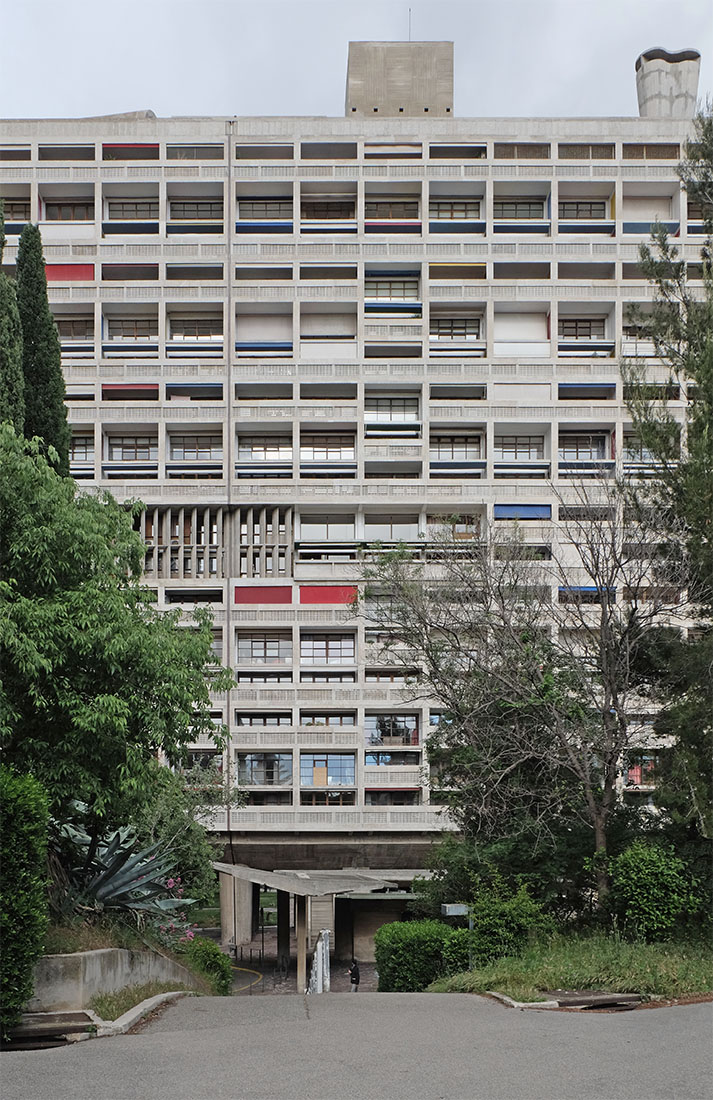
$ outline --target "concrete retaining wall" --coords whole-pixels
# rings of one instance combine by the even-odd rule
[[[87,952],[44,956],[36,964],[34,980],[34,995],[24,1011],[38,1012],[85,1009],[95,994],[115,992],[127,986],[142,984],[151,981],[169,982],[174,981],[190,988],[197,988],[196,977],[185,967],[151,951],[131,951],[123,949],[101,949]]]

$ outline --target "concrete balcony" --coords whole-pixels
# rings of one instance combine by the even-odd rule
[[[440,807],[361,808],[355,806],[336,809],[324,807],[255,807],[230,810],[230,826],[233,831],[260,832],[304,831],[309,832],[368,832],[386,830],[397,832],[429,832],[456,831],[454,827]],[[228,810],[219,809],[206,816],[206,827],[212,832],[225,832],[228,827]]]

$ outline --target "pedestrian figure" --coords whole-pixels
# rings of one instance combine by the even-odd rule
[[[360,973],[358,964],[356,959],[353,959],[348,972],[350,979],[350,992],[358,992],[360,980]]]

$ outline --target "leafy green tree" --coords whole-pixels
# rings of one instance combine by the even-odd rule
[[[689,202],[697,203],[708,234],[694,273],[661,227],[657,227],[651,245],[642,245],[640,258],[643,271],[655,290],[650,312],[636,311],[633,319],[652,344],[686,403],[684,424],[679,423],[665,402],[666,392],[653,384],[641,362],[623,364],[629,408],[636,431],[656,463],[654,473],[638,491],[645,505],[654,509],[661,519],[660,541],[666,541],[671,525],[684,526],[689,589],[697,602],[700,629],[687,637],[664,635],[652,639],[648,656],[657,667],[651,692],[662,709],[656,728],[674,743],[670,752],[664,753],[657,777],[656,801],[670,812],[675,824],[690,824],[702,838],[713,839],[713,783],[710,764],[713,753],[713,271],[711,263],[713,224],[713,116],[710,103],[695,121],[695,135],[685,146],[686,155],[678,170]]]
[[[70,432],[67,421],[59,339],[48,301],[46,276],[40,231],[36,225],[29,224],[24,227],[20,239],[16,269],[16,294],[22,333],[22,344],[25,408],[24,432],[28,439],[38,435],[44,442],[45,448],[53,447],[56,452],[58,472],[65,477],[69,472],[69,454]]]
[[[61,821],[72,820],[75,799],[88,805],[88,817],[83,823],[95,837],[110,827],[125,824],[120,815],[126,794],[147,791],[151,761],[161,751],[172,761],[180,761],[186,744],[200,732],[213,736],[210,690],[221,692],[232,679],[224,669],[207,680],[206,671],[212,663],[210,618],[203,614],[187,629],[178,612],[164,613],[155,608],[153,593],[140,583],[144,549],[129,512],[107,494],[102,497],[81,494],[72,480],[58,477],[41,453],[38,441],[23,443],[8,424],[0,425],[0,462],[4,475],[0,482],[0,639],[3,676],[0,691],[0,736],[6,762],[41,779],[50,794],[52,814]]]
[[[19,775],[5,766],[0,766],[0,939],[3,947],[0,956],[0,1033],[4,1036],[17,1021],[23,1008],[32,994],[34,966],[41,953],[47,924],[46,867],[48,810],[46,794],[39,782],[30,775]]]
[[[22,334],[14,284],[5,274],[0,272],[0,421],[8,421],[13,424],[17,433],[22,434],[24,427],[25,406],[24,401],[24,379],[22,365]],[[0,261],[1,263],[5,243],[4,220],[4,203],[0,199]]]

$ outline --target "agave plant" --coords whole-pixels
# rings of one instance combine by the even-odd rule
[[[65,848],[79,857],[67,872],[74,894],[74,905],[83,909],[119,909],[145,913],[160,917],[193,903],[193,899],[165,897],[168,891],[166,883],[174,864],[174,857],[169,850],[160,851],[160,843],[138,851],[134,831],[128,827],[120,828],[107,837],[100,839],[88,864],[86,859],[92,841],[87,831],[65,823],[57,829]]]

